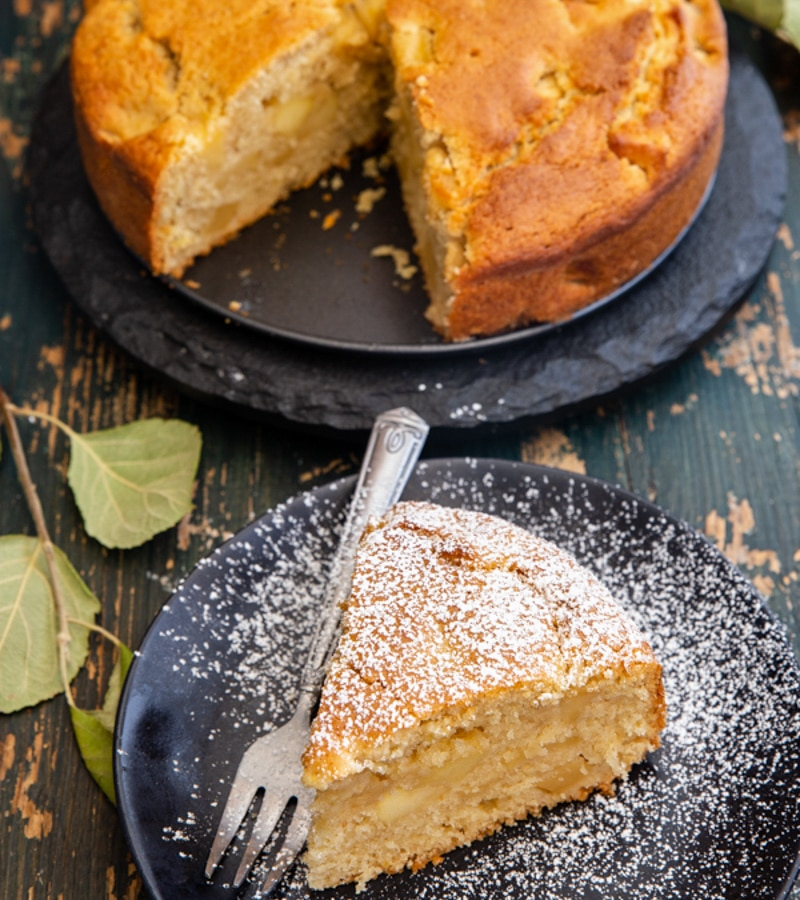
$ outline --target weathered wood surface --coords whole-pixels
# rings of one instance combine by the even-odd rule
[[[0,5],[0,380],[15,402],[56,414],[78,430],[110,426],[148,415],[179,415],[202,428],[204,445],[194,511],[186,521],[139,550],[109,553],[85,535],[65,481],[68,445],[55,431],[23,420],[21,430],[55,543],[65,550],[103,604],[101,624],[135,647],[174,584],[208,551],[263,510],[297,492],[357,469],[361,447],[253,424],[180,396],[125,358],[78,314],[43,256],[28,223],[23,162],[26,142],[40,89],[64,55],[80,8],[74,0],[16,0]],[[613,481],[655,502],[707,534],[758,587],[800,651],[800,400],[800,63],[796,52],[756,32],[752,46],[781,103],[790,170],[789,203],[767,269],[735,315],[701,348],[654,379],[599,407],[500,436],[482,433],[466,434],[454,445],[433,438],[424,455],[470,454],[548,463]],[[99,898],[131,900],[145,895],[124,843],[114,808],[98,791],[79,761],[64,701],[58,699],[0,720],[0,895],[6,900]],[[33,532],[8,452],[0,462],[0,534]],[[74,687],[84,706],[94,704],[113,664],[113,649],[96,640],[87,669]]]

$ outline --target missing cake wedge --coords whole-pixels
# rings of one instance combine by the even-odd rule
[[[584,800],[595,790],[612,793],[616,782],[658,745],[666,714],[661,668],[648,643],[596,577],[562,550],[514,525],[490,515],[417,502],[398,503],[382,521],[369,527],[359,549],[351,594],[345,606],[342,635],[330,666],[304,759],[304,781],[316,791],[306,858],[310,887],[320,889],[347,882],[361,886],[379,874],[421,868],[451,850],[564,801]]]

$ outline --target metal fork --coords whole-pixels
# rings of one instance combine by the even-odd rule
[[[349,592],[357,546],[369,519],[381,515],[399,498],[416,463],[429,430],[427,423],[414,412],[405,408],[397,408],[378,415],[373,427],[332,568],[317,628],[301,678],[296,709],[290,720],[275,730],[255,740],[245,752],[237,770],[206,865],[206,877],[210,878],[246,817],[257,793],[263,789],[264,795],[260,809],[234,879],[235,888],[244,881],[284,814],[291,817],[270,869],[256,896],[267,897],[304,845],[308,832],[314,791],[303,785],[301,758],[309,735],[311,715],[319,697],[327,666],[338,636],[342,602]]]

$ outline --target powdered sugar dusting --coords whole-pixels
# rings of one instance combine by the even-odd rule
[[[603,584],[559,548],[504,520],[474,510],[448,509],[439,505],[406,502],[398,504],[384,520],[371,529],[362,544],[344,617],[343,633],[312,730],[306,761],[317,787],[364,767],[359,747],[378,744],[400,731],[448,710],[469,709],[484,692],[525,687],[531,702],[556,698],[625,667],[630,672],[637,663],[652,664],[652,655],[640,633],[627,621]]]
[[[781,896],[800,846],[800,676],[786,638],[752,587],[702,536],[643,502],[589,479],[512,463],[465,460],[421,464],[405,496],[494,513],[557,543],[596,573],[647,636],[663,665],[669,715],[661,749],[639,765],[614,797],[566,805],[447,856],[440,865],[371,882],[361,897],[423,900],[601,898],[763,898]],[[300,497],[251,527],[202,565],[173,597],[143,645],[132,671],[118,736],[118,798],[138,866],[153,897],[231,898],[235,858],[207,885],[202,868],[240,754],[256,735],[289,716],[350,481]],[[302,863],[295,865],[274,896],[281,898],[309,898]],[[352,896],[351,887],[312,896]]]

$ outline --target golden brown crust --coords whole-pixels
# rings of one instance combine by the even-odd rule
[[[510,328],[532,322],[552,322],[567,318],[598,299],[604,297],[648,269],[677,239],[692,220],[708,189],[717,167],[723,136],[721,121],[701,157],[681,183],[680,190],[667,190],[627,229],[609,227],[604,231],[586,237],[584,242],[553,258],[545,257],[539,266],[521,261],[481,272],[465,271],[455,280],[457,294],[450,311],[450,334],[454,338],[494,333],[501,319]]]
[[[109,4],[99,0],[88,7],[74,39],[70,64],[77,134],[86,174],[105,213],[136,254],[149,261],[152,251],[151,229],[156,184],[165,152],[151,135],[176,106],[167,88],[170,63],[157,47],[143,39],[137,23],[138,11],[134,2]],[[132,121],[127,111],[129,106],[140,113],[136,121]]]
[[[423,178],[427,202],[439,229],[461,251],[450,256],[443,274],[455,298],[449,311],[439,299],[431,318],[448,338],[457,339],[509,329],[532,319],[548,321],[565,318],[647,267],[686,228],[703,196],[720,151],[727,68],[725,23],[715,0],[587,3],[555,0],[511,0],[501,5],[455,0],[387,0],[387,16],[395,32],[392,46],[398,93],[406,91],[428,148]]]
[[[320,0],[291,5],[277,0],[196,0],[172,0],[168,4],[157,0],[98,0],[81,20],[73,45],[72,76],[78,104],[91,130],[113,142],[124,142],[138,135],[155,132],[160,125],[177,116],[187,129],[219,113],[227,100],[264,67],[297,44],[305,36],[333,21],[336,4]]]

